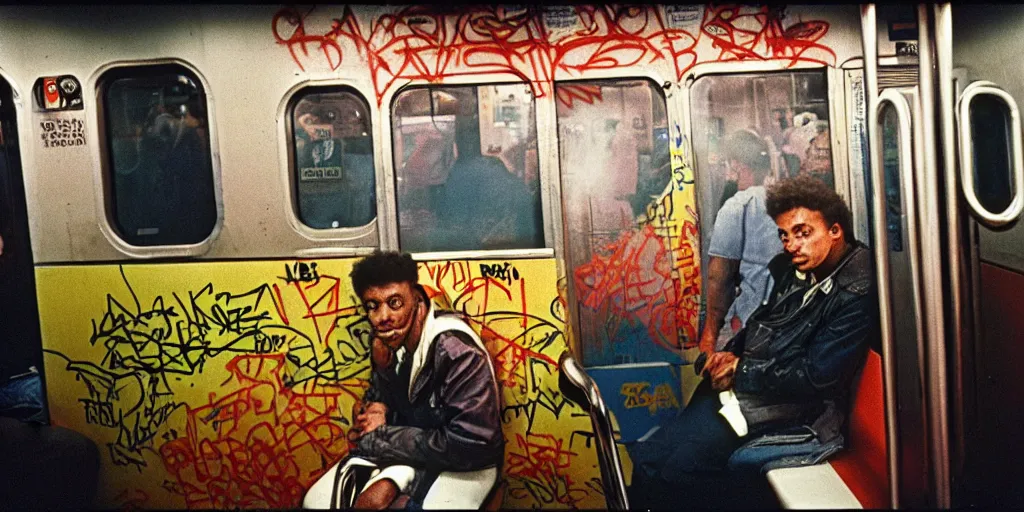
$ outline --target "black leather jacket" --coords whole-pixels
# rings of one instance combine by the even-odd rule
[[[438,473],[445,471],[472,471],[500,465],[504,452],[504,441],[500,418],[500,402],[497,385],[490,369],[488,356],[466,333],[450,330],[439,331],[425,333],[433,342],[410,391],[408,373],[402,378],[397,371],[401,364],[382,369],[374,368],[365,400],[385,403],[388,408],[387,423],[360,438],[352,454],[384,465],[399,464],[413,466],[417,471],[411,494],[415,497],[423,495]],[[423,328],[428,332],[435,323],[428,321]],[[403,360],[412,359],[412,354],[406,354]],[[431,309],[431,316],[441,316]]]
[[[877,298],[872,253],[862,244],[854,241],[854,245],[830,276],[822,280],[812,296],[804,303],[804,295],[813,288],[808,276],[801,279],[787,254],[779,254],[768,265],[775,282],[767,303],[757,309],[744,329],[725,348],[740,356],[734,383],[734,390],[751,434],[756,435],[801,425],[810,427],[822,442],[833,440],[841,433],[847,413],[852,379],[864,361],[869,343],[878,337]]]

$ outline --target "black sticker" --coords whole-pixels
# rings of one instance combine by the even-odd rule
[[[918,25],[916,20],[910,19],[908,20],[895,20],[888,23],[888,36],[890,41],[916,41],[918,38]]]
[[[49,119],[40,122],[40,126],[41,132],[40,136],[44,148],[57,148],[64,147],[85,146],[84,122],[79,119]]]
[[[33,89],[36,105],[39,110],[47,112],[71,110],[82,110],[84,106],[82,96],[82,90],[80,82],[73,75],[63,75],[54,77],[40,77],[35,83]]]

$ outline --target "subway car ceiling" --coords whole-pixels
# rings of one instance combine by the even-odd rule
[[[640,79],[656,85],[684,164],[690,165],[690,90],[695,81],[706,75],[816,69],[827,75],[829,109],[846,113],[850,107],[839,68],[860,65],[859,13],[856,6],[715,7],[650,5],[621,10],[603,6],[549,7],[527,11],[495,6],[441,14],[422,7],[350,7],[192,6],[0,7],[0,75],[15,88],[34,257],[36,264],[186,257],[216,259],[340,256],[365,253],[373,247],[408,248],[421,253],[475,250],[499,250],[505,257],[559,255],[562,251],[562,207],[557,106],[588,101],[585,88],[571,88],[573,81]],[[504,114],[500,100],[514,99],[507,110],[521,116],[501,135],[491,135],[493,148],[533,138],[522,174],[537,174],[529,194],[541,218],[528,220],[530,232],[508,242],[474,247],[417,244],[403,228],[402,168],[411,154],[400,155],[397,147],[416,139],[416,123],[432,119],[436,128],[447,122],[441,118],[467,100],[423,89],[473,85],[478,123]],[[162,117],[187,118],[192,140],[173,140],[188,146],[189,166],[199,160],[204,171],[186,183],[149,189],[131,176],[153,148],[142,142]],[[71,77],[81,85],[79,105],[41,105],[34,88],[40,79]],[[323,137],[342,148],[342,160],[303,170],[301,148],[310,138]],[[837,172],[847,167],[848,130],[831,130]],[[895,55],[895,46],[880,29],[880,54]],[[342,212],[329,211],[332,197],[349,201]],[[852,192],[845,174],[835,184],[847,198]],[[181,227],[159,219],[183,215],[189,220]],[[332,117],[327,123],[315,117],[318,107]],[[481,139],[492,128],[480,124]]]

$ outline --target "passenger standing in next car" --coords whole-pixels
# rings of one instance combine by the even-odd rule
[[[490,357],[476,333],[457,316],[436,312],[419,283],[417,266],[408,254],[378,252],[357,263],[352,273],[353,287],[365,306],[373,331],[371,384],[362,402],[354,405],[354,421],[348,439],[358,442],[348,457],[331,468],[308,491],[303,501],[304,508],[331,508],[335,505],[360,509],[410,508],[479,509],[496,484],[504,451],[504,441],[500,420],[500,396]]]
[[[767,265],[775,281],[767,303],[755,311],[745,328],[729,341],[724,351],[712,353],[702,366],[699,360],[695,368],[706,376],[681,414],[647,440],[629,447],[635,469],[630,494],[630,504],[642,508],[677,508],[681,497],[690,505],[707,507],[772,505],[766,482],[759,474],[773,468],[817,464],[842,448],[852,380],[864,361],[869,342],[877,333],[877,300],[871,252],[852,237],[852,216],[847,205],[834,191],[818,179],[802,176],[774,184],[767,190],[766,211],[775,221],[784,250]]]
[[[455,138],[457,157],[449,172],[444,189],[433,206],[442,221],[437,237],[440,250],[478,249],[489,250],[511,249],[543,246],[543,230],[539,225],[540,203],[522,179],[511,173],[500,158],[482,154],[479,116],[475,113],[476,101],[462,101],[470,105],[467,110],[456,117]]]
[[[718,212],[710,241],[707,275],[707,314],[699,345],[701,351],[707,353],[721,349],[725,342],[743,327],[750,316],[765,300],[772,283],[766,264],[782,250],[774,222],[765,210],[765,189],[762,185],[771,174],[771,163],[768,145],[753,132],[743,130],[733,133],[724,143],[728,167],[736,173],[738,192],[726,201]]]
[[[787,129],[784,134],[784,142],[782,146],[783,158],[786,163],[788,177],[794,177],[798,175],[809,175],[817,178],[834,188],[834,183],[829,140],[830,136],[829,125],[827,121],[818,119],[817,114],[810,112],[804,112],[794,117],[794,126]]]

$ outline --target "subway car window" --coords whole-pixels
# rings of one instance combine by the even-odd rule
[[[413,252],[544,248],[534,98],[525,84],[498,85],[409,88],[397,94],[392,106],[393,144],[401,250]]]
[[[676,357],[663,346],[674,346],[679,341],[656,339],[663,333],[655,329],[625,327],[614,308],[595,306],[595,291],[606,285],[603,268],[629,264],[618,259],[636,257],[636,282],[663,283],[665,270],[651,254],[656,245],[631,242],[623,249],[622,241],[643,239],[636,235],[637,219],[645,215],[647,206],[664,193],[670,182],[671,168],[666,103],[660,87],[646,78],[556,83],[556,108],[559,136],[559,154],[567,245],[567,262],[579,307],[578,320],[585,364],[592,365],[662,361]],[[670,336],[678,339],[673,323]]]
[[[194,244],[203,241],[212,233],[217,220],[216,200],[205,92],[199,78],[183,67],[174,65],[115,68],[99,78],[103,120],[107,142],[111,218],[113,226],[121,238],[132,245],[148,246]]]
[[[886,221],[888,233],[888,249],[892,252],[903,252],[902,205],[900,175],[900,149],[898,117],[896,109],[890,103],[886,103],[879,117],[881,126],[882,156],[885,180],[886,208]]]
[[[834,187],[830,139],[830,126],[826,76],[824,71],[792,72],[703,76],[696,81],[691,90],[691,114],[694,152],[700,195],[700,217],[702,233],[711,234],[719,210],[733,196],[740,194],[739,199],[762,194],[764,186],[776,180],[797,175],[812,175]],[[768,259],[780,250],[770,238],[777,240],[774,225],[765,224],[772,232],[759,234],[757,238],[764,244],[763,256]],[[706,260],[710,243],[706,243],[701,246]]]
[[[368,103],[350,88],[311,88],[296,95],[291,112],[293,147],[293,168],[295,172],[298,217],[305,225],[317,229],[353,227],[365,225],[376,217],[376,194],[375,173]]]
[[[1011,130],[1009,108],[1003,100],[993,95],[976,95],[970,102],[970,123],[973,146],[974,184],[978,199],[984,208],[991,212],[1002,212],[1009,206],[1014,194],[1014,186],[1011,177]]]

